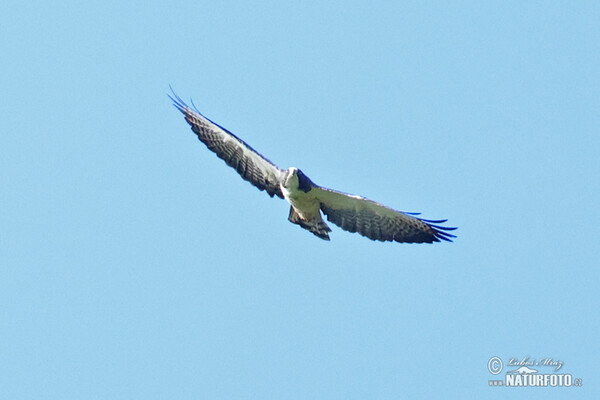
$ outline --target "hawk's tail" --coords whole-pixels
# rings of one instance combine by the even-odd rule
[[[329,241],[330,239],[328,233],[332,231],[327,224],[323,221],[321,217],[320,212],[315,217],[310,220],[303,220],[293,207],[290,207],[290,213],[288,219],[292,223],[296,224],[309,231],[321,239]]]

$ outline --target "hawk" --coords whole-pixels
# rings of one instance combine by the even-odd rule
[[[345,193],[319,186],[310,180],[300,169],[293,167],[282,170],[234,134],[202,115],[192,103],[193,110],[173,92],[173,96],[169,96],[175,106],[185,117],[192,130],[204,144],[244,179],[262,191],[266,191],[270,197],[276,196],[290,203],[289,221],[311,232],[322,240],[329,240],[330,227],[323,221],[321,210],[329,221],[349,232],[356,232],[372,240],[381,241],[393,241],[403,243],[433,243],[442,240],[451,242],[455,236],[448,232],[457,229],[440,225],[448,220],[427,220],[416,217],[419,213],[400,212],[363,197]]]

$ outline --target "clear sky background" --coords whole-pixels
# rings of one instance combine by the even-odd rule
[[[0,4],[0,303],[0,391],[5,399],[197,399],[598,398],[600,394],[599,266],[600,186],[600,6],[594,1],[422,2],[209,2],[5,1]],[[322,241],[287,221],[289,205],[253,188],[200,143],[166,95],[170,84],[187,101],[191,96],[202,113],[234,132],[281,167],[298,166],[317,184],[365,196],[402,211],[419,211],[429,219],[447,218],[458,229],[456,242],[419,245],[374,242],[332,226],[331,242]],[[491,356],[562,360],[562,371],[584,380],[581,388],[492,388],[487,363]]]

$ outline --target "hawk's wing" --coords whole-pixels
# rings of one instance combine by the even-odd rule
[[[315,195],[320,202],[320,207],[328,220],[349,232],[356,232],[373,240],[384,241],[392,241],[408,243],[426,243],[439,242],[440,240],[451,241],[455,236],[447,232],[456,229],[437,225],[447,220],[426,220],[414,217],[415,213],[405,213],[397,211],[363,197],[344,193],[321,187],[314,187]]]
[[[173,97],[169,96],[174,103],[175,107],[181,111],[194,132],[203,143],[220,158],[237,171],[240,176],[261,190],[266,190],[271,197],[276,196],[283,198],[279,183],[284,172],[242,140],[224,128],[216,124],[183,102],[174,92]]]

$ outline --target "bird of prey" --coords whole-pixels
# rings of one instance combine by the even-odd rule
[[[262,191],[266,191],[272,197],[276,196],[286,200],[291,204],[288,220],[311,232],[321,239],[329,240],[330,227],[322,220],[321,211],[326,215],[329,221],[350,232],[356,232],[372,240],[406,243],[428,243],[451,240],[456,237],[448,232],[457,228],[440,226],[445,220],[427,220],[416,217],[417,213],[400,212],[363,197],[325,188],[313,183],[300,169],[293,167],[283,170],[261,155],[248,144],[226,129],[201,114],[192,103],[192,109],[173,92],[173,96],[169,95],[175,107],[184,114],[186,120],[193,131],[204,144],[228,165],[237,171],[241,177]]]

